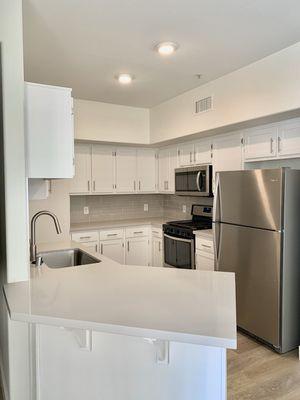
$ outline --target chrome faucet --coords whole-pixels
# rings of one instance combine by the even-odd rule
[[[36,266],[40,266],[42,263],[42,257],[38,256],[37,257],[36,238],[36,222],[39,217],[43,215],[47,215],[51,217],[53,219],[55,226],[57,234],[61,234],[62,233],[59,221],[56,215],[53,213],[49,211],[43,210],[45,211],[40,211],[35,214],[32,218],[31,220],[30,249],[30,260],[32,264],[33,262]]]

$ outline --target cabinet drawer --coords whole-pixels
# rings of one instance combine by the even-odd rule
[[[152,230],[152,235],[153,237],[162,238],[162,230],[163,229],[159,228],[152,227],[151,232]]]
[[[149,235],[149,227],[147,226],[139,226],[135,227],[129,227],[125,229],[125,232],[126,238],[138,237],[147,236]]]
[[[98,241],[99,239],[99,235],[97,231],[90,231],[86,232],[82,232],[72,233],[72,240],[78,242],[83,242]]]
[[[100,241],[105,240],[122,239],[123,237],[124,232],[123,229],[112,229],[110,230],[100,231]]]
[[[196,240],[196,249],[204,252],[207,253],[213,254],[214,253],[213,240],[209,240],[204,238],[201,238],[197,237]]]

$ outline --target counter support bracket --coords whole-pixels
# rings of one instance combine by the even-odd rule
[[[155,349],[155,353],[156,363],[159,364],[163,364],[168,365],[169,363],[169,341],[157,339],[147,338],[145,338],[145,340],[153,345]]]

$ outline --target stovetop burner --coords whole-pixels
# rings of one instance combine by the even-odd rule
[[[169,225],[176,226],[176,227],[194,230],[207,229],[211,229],[212,227],[212,221],[208,219],[204,219],[206,220],[202,220],[195,221],[191,220],[171,221],[166,223]]]

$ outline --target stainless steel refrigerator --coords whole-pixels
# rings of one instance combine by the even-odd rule
[[[300,345],[300,171],[286,168],[223,172],[218,173],[216,179],[213,224],[215,249],[216,270],[223,271],[235,272],[236,276],[237,304],[237,323],[240,328],[270,345],[279,352],[286,352]]]

